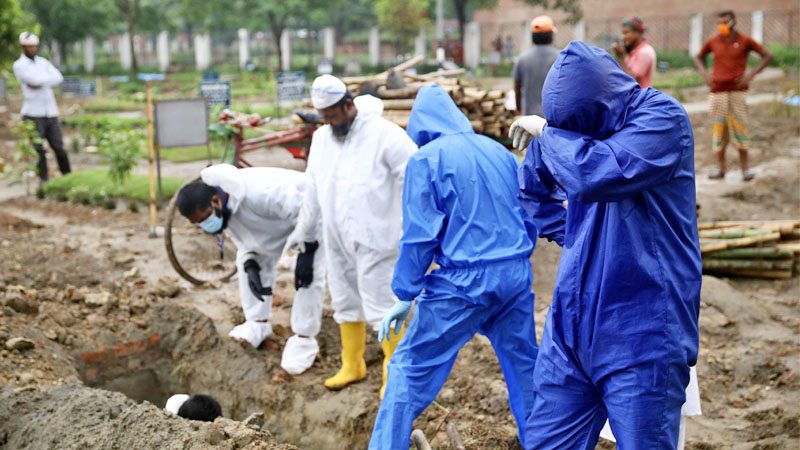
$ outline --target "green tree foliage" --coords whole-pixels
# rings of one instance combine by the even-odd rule
[[[113,8],[108,0],[22,0],[22,7],[35,17],[41,28],[41,42],[57,41],[62,58],[66,58],[66,53],[70,44],[77,42],[89,36],[101,36],[110,29],[113,17]]]
[[[20,50],[18,42],[19,35],[22,31],[26,31],[40,32],[33,19],[21,9],[18,0],[0,0],[0,73],[10,68],[13,62],[20,55]]]
[[[429,8],[429,0],[377,0],[375,3],[375,9],[379,24],[381,28],[386,30],[399,46],[403,49],[408,47],[420,29],[426,26],[429,22],[428,16]]]

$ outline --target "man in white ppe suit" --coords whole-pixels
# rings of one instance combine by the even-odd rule
[[[264,167],[240,169],[228,164],[218,164],[201,170],[201,179],[185,186],[178,192],[177,205],[180,213],[208,234],[226,233],[238,248],[236,261],[241,301],[246,321],[232,329],[229,336],[247,341],[257,349],[271,334],[272,285],[276,278],[277,266],[288,237],[294,230],[308,184],[304,173],[285,169]],[[309,234],[302,253],[298,255],[295,273],[295,286],[297,290],[291,312],[291,326],[295,335],[289,338],[284,349],[281,365],[290,374],[301,374],[312,365],[318,352],[316,337],[320,330],[325,287],[324,249],[319,248],[316,234]]]
[[[330,75],[322,75],[313,82],[311,90],[312,102],[327,124],[317,130],[313,136],[307,170],[310,182],[297,228],[289,239],[288,245],[301,248],[316,232],[318,222],[322,227],[322,243],[326,250],[328,269],[328,280],[335,320],[340,326],[342,345],[342,366],[338,373],[324,382],[325,386],[335,391],[366,378],[364,355],[367,325],[378,331],[382,318],[396,301],[390,286],[394,265],[397,258],[402,216],[401,203],[403,178],[407,160],[418,149],[402,128],[382,118],[383,104],[379,99],[366,95],[352,99],[342,81]],[[383,384],[386,378],[386,366],[403,333],[402,329],[398,335],[381,343],[384,354]]]

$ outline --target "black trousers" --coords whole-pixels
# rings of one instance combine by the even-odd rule
[[[42,139],[47,141],[55,154],[59,169],[62,174],[66,174],[71,172],[70,164],[68,156],[63,147],[63,139],[58,117],[39,117],[23,116],[23,120],[30,120],[34,122],[36,130]],[[38,167],[40,180],[44,181],[48,181],[48,171],[46,154],[42,144],[33,144],[39,156]]]

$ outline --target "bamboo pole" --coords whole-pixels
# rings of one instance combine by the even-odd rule
[[[149,213],[150,237],[153,238],[157,237],[157,201],[156,186],[155,163],[155,141],[152,89],[151,83],[146,83],[146,106],[147,128],[148,171],[149,177]]]
[[[723,259],[703,259],[703,269],[712,270],[724,270],[728,269],[737,270],[792,270],[793,260],[759,260]]]
[[[735,239],[715,239],[701,240],[700,247],[702,255],[710,252],[751,246],[755,244],[761,243],[778,241],[780,238],[780,233],[777,232],[773,233]]]
[[[708,253],[703,258],[722,259],[792,259],[793,255],[792,251],[788,249],[783,249],[776,247],[758,247],[754,248],[739,248]]]
[[[743,276],[756,278],[773,279],[792,279],[793,273],[790,269],[789,271],[783,270],[753,270],[719,269],[720,270],[710,270],[715,273],[721,273],[736,276]]]
[[[772,230],[750,230],[746,229],[736,230],[730,230],[725,229],[721,230],[715,230],[699,231],[699,238],[728,239],[732,239],[759,236],[772,233]]]
[[[794,241],[788,242],[780,242],[775,244],[776,248],[788,250],[795,254],[800,254],[800,242]]]
[[[800,227],[800,220],[786,219],[780,219],[778,220],[753,220],[731,221],[723,221],[705,222],[699,224],[699,229],[702,230],[717,228],[723,228],[740,226],[751,227],[774,226],[791,226],[791,228],[796,228]]]

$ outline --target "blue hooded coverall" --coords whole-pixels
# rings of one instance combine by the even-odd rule
[[[511,410],[517,423],[521,441],[532,399],[533,371],[537,352],[533,311],[534,299],[530,258],[537,232],[519,203],[516,176],[518,166],[514,157],[503,147],[491,139],[474,133],[469,122],[441,87],[435,85],[422,88],[417,95],[407,127],[408,134],[422,148],[408,160],[403,193],[403,232],[392,284],[393,291],[401,302],[417,299],[416,312],[388,367],[387,385],[372,434],[369,448],[375,450],[407,450],[414,420],[434,399],[445,382],[460,349],[477,333],[485,334],[493,345],[507,384]],[[425,275],[434,260],[441,267]]]
[[[545,80],[543,109],[548,123],[539,138],[532,141],[520,172],[521,201],[541,234],[563,247],[553,301],[548,315],[534,376],[534,407],[526,425],[526,449],[594,449],[607,416],[620,449],[674,449],[678,439],[680,415],[691,366],[695,364],[698,350],[698,315],[701,281],[701,265],[695,207],[694,152],[692,129],[686,112],[676,100],[654,89],[641,89],[605,51],[574,41],[562,51]],[[561,205],[566,192],[568,207]]]

